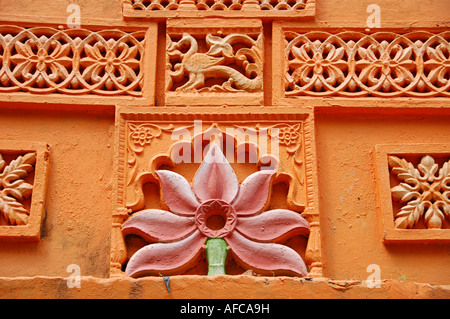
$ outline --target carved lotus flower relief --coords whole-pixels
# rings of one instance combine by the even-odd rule
[[[299,254],[290,247],[277,243],[296,235],[309,235],[309,224],[298,212],[282,209],[264,211],[269,200],[272,181],[276,173],[276,170],[261,170],[248,176],[240,186],[234,171],[217,145],[212,143],[210,148],[195,176],[192,186],[184,177],[174,172],[166,170],[155,171],[160,181],[163,198],[169,210],[149,209],[138,212],[125,222],[122,229],[124,235],[132,234],[140,236],[150,243],[132,255],[126,267],[126,275],[134,277],[149,275],[181,273],[195,263],[204,249],[209,269],[208,275],[225,274],[225,261],[228,249],[232,251],[235,261],[245,268],[254,270],[261,273],[306,275],[308,269]]]
[[[104,42],[98,42],[93,45],[86,44],[84,50],[86,54],[85,58],[80,59],[80,64],[84,69],[82,76],[85,81],[91,81],[94,83],[100,83],[104,82],[107,89],[112,90],[115,86],[120,87],[133,83],[138,76],[137,74],[140,66],[140,62],[137,58],[139,54],[138,46],[131,46],[126,43],[117,41],[112,38]]]

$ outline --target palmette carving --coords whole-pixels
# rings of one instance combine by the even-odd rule
[[[2,64],[0,71],[0,92],[9,92],[26,91],[34,93],[94,94],[105,95],[121,95],[142,96],[142,87],[143,72],[141,64],[144,52],[144,32],[127,33],[119,30],[107,30],[96,32],[82,29],[60,30],[46,27],[25,29],[17,27],[0,26],[0,60]]]
[[[0,210],[9,225],[24,225],[27,223],[29,212],[23,205],[23,200],[30,197],[34,186],[29,183],[25,182],[24,178],[26,178],[34,169],[34,165],[36,161],[36,153],[28,153],[22,156],[19,156],[8,164],[7,164],[0,153],[0,187],[1,191],[0,200]]]
[[[210,34],[205,36],[206,51],[199,44],[200,39],[184,32],[180,40],[175,41],[170,34],[167,39],[167,75],[166,79],[167,91],[186,92],[262,92],[262,35],[254,38],[244,34],[231,34],[223,37]],[[209,83],[210,78],[214,81]]]
[[[287,97],[304,95],[317,96],[367,96],[386,97],[409,96],[415,97],[438,96],[449,96],[450,83],[448,76],[450,69],[449,59],[450,49],[450,32],[435,34],[427,32],[413,32],[405,34],[401,34],[390,32],[382,32],[369,35],[356,32],[346,32],[335,34],[324,32],[311,32],[303,34],[289,31],[285,33],[286,42],[285,53],[286,60],[285,81],[285,93]]]
[[[428,228],[442,228],[444,220],[450,217],[450,160],[446,162],[440,167],[432,156],[427,155],[422,158],[416,169],[413,164],[404,159],[394,156],[389,156],[389,166],[391,169],[391,173],[397,176],[401,183],[391,189],[393,199],[403,204],[400,210],[395,216],[395,227],[404,229],[409,228],[413,228],[422,219]]]

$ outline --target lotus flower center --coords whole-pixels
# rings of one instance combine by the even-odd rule
[[[196,212],[195,221],[198,228],[206,237],[223,237],[229,234],[234,228],[236,224],[236,213],[233,207],[225,201],[217,199],[214,199],[203,202],[198,208]]]

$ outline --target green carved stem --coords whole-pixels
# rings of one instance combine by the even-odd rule
[[[212,238],[208,238],[206,242],[206,256],[208,263],[208,276],[223,274],[225,274],[225,264],[227,256],[228,250],[227,252],[228,247],[224,239],[217,237]]]

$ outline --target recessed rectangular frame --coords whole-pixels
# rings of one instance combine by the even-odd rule
[[[383,34],[391,34],[387,39],[397,36],[401,37],[405,35],[404,29],[376,29],[368,33],[364,28],[358,27],[350,29],[343,29],[339,28],[332,30],[325,28],[316,28],[313,30],[306,25],[302,26],[294,21],[284,20],[275,20],[272,25],[272,105],[281,106],[295,106],[329,107],[370,108],[384,107],[399,108],[443,108],[448,107],[448,95],[445,91],[440,94],[424,95],[401,94],[394,96],[385,95],[379,96],[343,94],[315,95],[308,95],[286,96],[285,85],[286,70],[285,33],[291,31],[303,34],[314,33],[329,33],[329,35],[341,35],[345,33],[347,37],[353,33],[362,35]],[[429,35],[439,35],[442,31],[440,29],[427,31]],[[422,34],[426,36],[427,32],[420,32],[412,30],[410,32],[412,36]]]
[[[172,33],[187,33],[196,35],[200,34],[205,35],[209,33],[226,34],[235,33],[251,34],[260,33],[263,40],[261,53],[262,63],[264,67],[264,35],[262,21],[259,19],[222,19],[218,18],[204,19],[180,19],[174,18],[167,20],[166,36]],[[263,87],[261,91],[253,93],[247,92],[238,92],[224,93],[220,92],[202,93],[195,92],[191,93],[187,93],[173,92],[165,90],[165,106],[182,106],[186,105],[195,106],[238,106],[242,105],[247,106],[262,106],[264,103],[264,82]],[[264,81],[264,69],[262,69],[263,83]]]
[[[395,155],[399,156],[404,155],[437,155],[448,154],[450,157],[450,144],[381,144],[375,146],[376,178],[378,182],[378,190],[379,210],[382,235],[382,239],[385,244],[396,243],[450,243],[450,229],[396,229],[394,226],[394,219],[390,181],[390,172],[388,164],[388,155]]]
[[[310,266],[310,277],[322,277],[322,252],[318,196],[317,168],[316,163],[315,131],[314,114],[310,108],[298,108],[289,110],[271,107],[255,112],[249,113],[246,107],[236,107],[223,109],[219,112],[205,112],[206,107],[191,106],[186,105],[187,110],[174,107],[164,107],[143,109],[135,106],[118,106],[116,110],[115,144],[114,179],[114,207],[112,212],[111,251],[111,274],[123,275],[121,267],[126,258],[126,249],[121,230],[121,226],[131,210],[127,203],[126,189],[127,185],[127,122],[132,121],[150,121],[155,124],[168,123],[192,123],[197,119],[207,122],[233,122],[242,123],[248,121],[259,124],[267,120],[273,122],[286,120],[291,121],[301,121],[305,123],[303,142],[305,161],[303,162],[305,171],[304,186],[305,190],[304,205],[300,204],[304,210],[302,214],[310,223],[310,233],[306,253],[306,261]]]
[[[33,192],[31,198],[30,212],[27,224],[25,225],[4,225],[0,226],[0,241],[36,241],[40,240],[42,224],[45,213],[44,205],[45,205],[46,192],[48,179],[49,148],[48,144],[40,142],[16,141],[0,141],[0,151],[21,154],[29,152],[35,152],[36,154],[35,173],[33,187]]]

